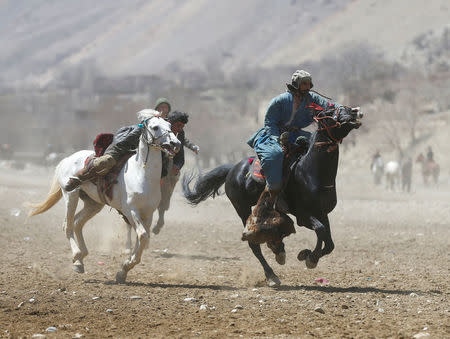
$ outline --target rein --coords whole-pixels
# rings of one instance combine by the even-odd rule
[[[321,142],[317,142],[313,145],[318,147],[325,146],[335,145],[337,148],[337,146],[340,142],[341,144],[343,139],[338,139],[334,137],[331,133],[331,130],[335,128],[340,128],[341,126],[341,122],[340,124],[338,120],[339,114],[339,109],[334,107],[334,111],[336,111],[336,119],[331,116],[325,115],[321,117],[317,115],[313,117],[314,121],[315,121],[319,124],[318,132],[325,131],[327,132],[327,135],[330,140],[328,141]],[[326,119],[330,119],[334,121],[334,125],[328,125],[324,123],[325,118]],[[329,152],[335,149],[334,147],[332,150],[326,150]],[[321,111],[319,114],[320,114],[326,111]]]
[[[147,152],[145,160],[143,166],[143,168],[145,168],[147,163],[150,149],[150,147],[157,149],[161,151],[166,151],[161,145],[156,143],[156,141],[170,133],[170,131],[167,131],[159,136],[160,137],[155,137],[150,129],[148,128],[147,123],[149,120],[155,117],[162,117],[160,116],[154,116],[144,121],[143,125],[148,133],[151,137],[151,141],[148,140],[148,138],[147,133],[142,133],[141,135],[141,139],[146,143],[147,147]]]

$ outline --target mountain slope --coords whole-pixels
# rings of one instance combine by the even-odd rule
[[[6,47],[0,50],[0,78],[10,83],[33,82],[42,86],[50,82],[66,70],[76,65],[87,62],[93,63],[107,75],[164,74],[172,77],[177,75],[167,73],[167,68],[188,70],[195,69],[210,70],[216,68],[228,72],[243,66],[266,66],[299,64],[307,60],[317,60],[331,53],[337,53],[350,44],[364,42],[382,51],[387,57],[397,60],[404,54],[404,50],[416,37],[433,29],[441,28],[448,22],[449,6],[445,0],[383,0],[377,1],[323,0],[314,2],[303,0],[233,0],[218,2],[203,0],[182,1],[178,0],[111,0],[88,1],[19,0],[0,2],[0,44]]]

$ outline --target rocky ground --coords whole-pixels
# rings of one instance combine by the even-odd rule
[[[295,258],[300,250],[314,247],[315,233],[301,227],[286,240],[287,264],[279,267],[269,249],[264,248],[264,253],[283,283],[279,288],[266,287],[262,269],[246,244],[240,240],[241,224],[229,202],[223,196],[192,208],[183,201],[179,191],[175,192],[172,208],[166,216],[166,226],[157,237],[152,235],[149,247],[143,255],[143,262],[130,272],[126,284],[118,285],[114,283],[115,274],[124,256],[125,229],[117,213],[106,208],[84,227],[89,254],[85,261],[86,273],[81,275],[71,271],[71,252],[61,227],[64,213],[62,202],[44,214],[28,219],[22,202],[39,200],[47,194],[51,173],[41,168],[16,170],[2,168],[0,172],[0,245],[2,249],[0,279],[0,336],[18,338],[42,334],[49,338],[88,338],[111,337],[125,338],[210,337],[393,338],[450,338],[450,288],[448,280],[450,267],[450,224],[449,185],[445,184],[438,188],[426,188],[417,183],[412,194],[385,191],[372,185],[371,178],[363,173],[351,178],[347,175],[338,177],[339,204],[329,217],[336,247],[333,253],[320,261],[317,269],[309,270]]]

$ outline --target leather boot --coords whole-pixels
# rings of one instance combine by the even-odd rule
[[[95,172],[92,163],[88,163],[85,167],[76,173],[75,176],[70,177],[68,182],[65,186],[64,189],[69,192],[79,187],[82,183],[95,177]]]
[[[271,205],[272,203],[272,208],[277,210],[278,211],[286,214],[289,213],[289,207],[283,196],[283,194],[280,189],[276,190],[270,190],[269,188],[270,200]]]
[[[115,160],[109,155],[105,155],[98,158],[95,158],[87,163],[85,167],[76,173],[75,176],[69,178],[69,182],[65,185],[64,189],[69,192],[79,187],[82,183],[86,181],[91,180],[98,176],[107,174],[110,169],[115,165]]]

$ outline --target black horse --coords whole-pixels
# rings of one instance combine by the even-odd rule
[[[314,268],[321,257],[332,252],[334,246],[331,235],[328,215],[334,208],[337,202],[335,181],[338,165],[339,145],[343,138],[352,130],[362,125],[359,120],[362,116],[358,109],[345,107],[339,109],[331,108],[327,110],[314,111],[314,120],[318,123],[318,128],[311,137],[310,143],[307,153],[296,160],[293,165],[285,186],[284,191],[290,214],[295,215],[298,226],[304,226],[316,232],[317,238],[317,244],[313,251],[304,248],[298,255],[298,260],[305,261],[307,268]],[[196,205],[209,197],[217,195],[221,185],[225,183],[225,192],[245,226],[247,220],[251,212],[251,207],[255,205],[264,188],[264,184],[256,183],[249,174],[250,164],[247,157],[235,165],[222,165],[201,176],[197,180],[193,189],[189,189],[189,184],[193,180],[193,176],[184,176],[182,185],[184,196],[191,204]],[[272,287],[281,283],[279,279],[267,262],[262,254],[260,244],[249,242],[249,246],[262,265],[268,284]],[[283,242],[277,250],[272,249],[277,256],[277,261],[282,265],[285,260],[278,260],[280,254],[285,255]]]

